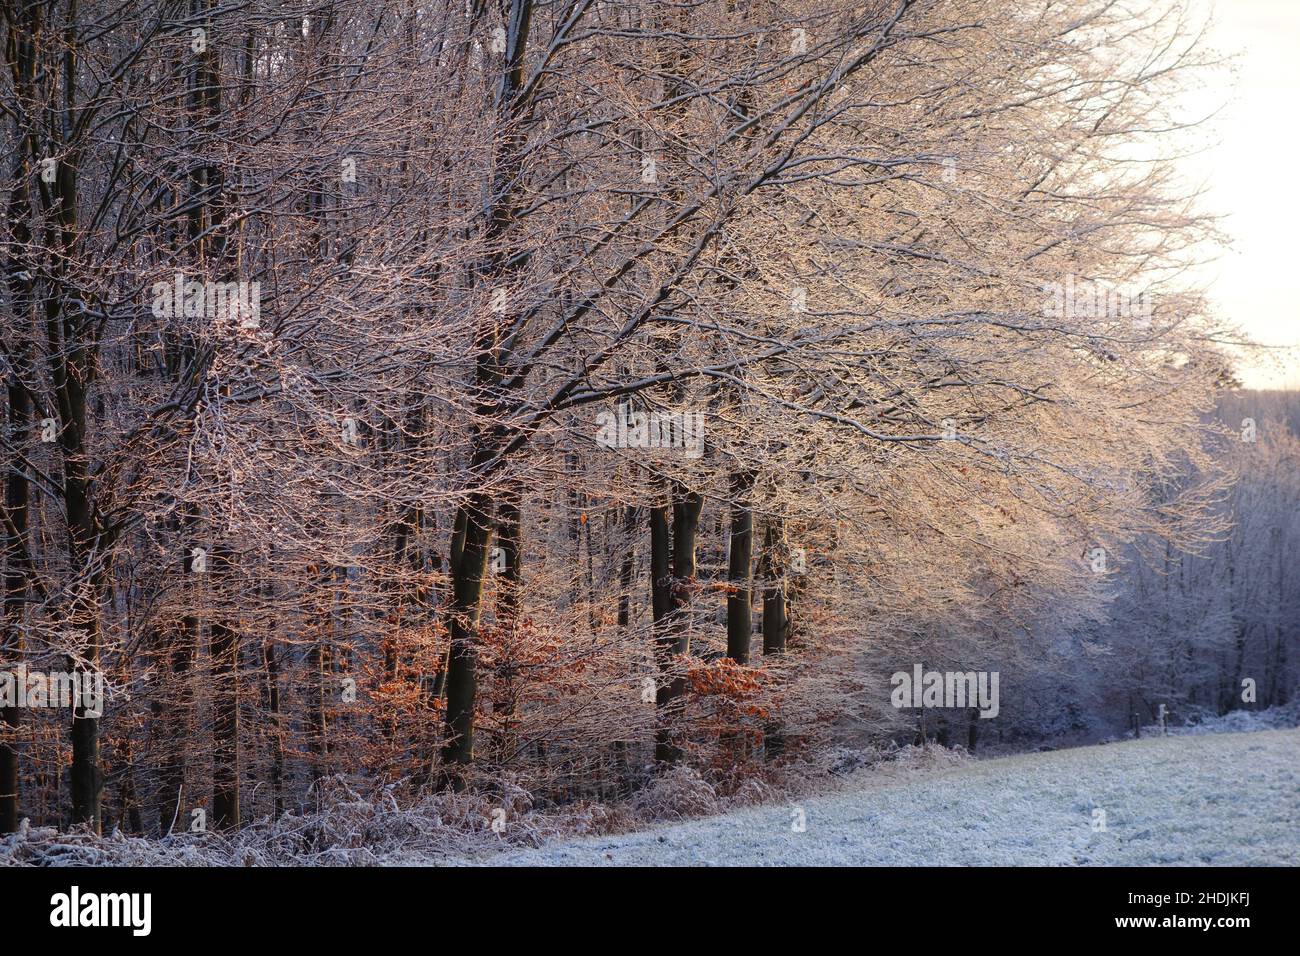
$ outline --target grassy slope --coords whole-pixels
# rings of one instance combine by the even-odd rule
[[[806,832],[792,832],[792,806],[766,807],[614,837],[591,838],[477,858],[476,863],[536,865],[782,865],[982,865],[1155,865],[1300,864],[1300,729],[1158,738],[1002,758],[880,782],[865,778],[863,788],[802,801]],[[1106,810],[1106,832],[1094,832],[1094,807]]]

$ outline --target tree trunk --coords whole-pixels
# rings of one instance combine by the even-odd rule
[[[685,676],[681,672],[679,659],[689,653],[691,620],[690,607],[696,572],[696,540],[703,499],[699,494],[675,484],[674,489],[671,553],[672,557],[672,573],[660,579],[661,600],[666,601],[666,612],[661,620],[656,641],[662,676],[656,693],[657,723],[655,758],[660,762],[673,763],[680,759],[682,753],[674,726],[686,688]],[[658,557],[665,558],[668,550],[666,520],[662,510],[652,509],[652,539],[659,525],[660,546],[656,549],[652,540],[652,552]]]
[[[522,589],[520,487],[513,481],[503,493],[499,508],[498,537],[502,563],[498,583],[497,625],[502,643],[500,662],[495,676],[497,685],[494,705],[502,708],[496,716],[501,732],[500,744],[502,759],[508,760],[513,751],[513,734],[519,689],[516,680],[516,664],[519,614],[521,609]]]
[[[101,828],[101,800],[102,778],[100,766],[100,747],[98,733],[99,718],[88,712],[84,705],[75,708],[71,728],[72,756],[70,779],[73,824],[86,824],[97,834]],[[96,573],[90,594],[79,598],[73,616],[74,630],[80,637],[80,661],[69,659],[69,666],[79,680],[85,680],[84,674],[92,679],[99,669],[98,577]]]
[[[785,564],[782,552],[783,544],[782,524],[777,518],[768,523],[765,533],[763,561],[764,575],[766,582],[763,601],[762,634],[765,655],[781,654],[785,651],[788,636],[789,622],[784,576]]]
[[[20,660],[24,647],[23,630],[29,568],[27,558],[27,532],[29,508],[29,486],[21,464],[15,459],[5,473],[4,508],[4,581],[3,620],[0,625],[0,663],[5,665]],[[16,734],[19,723],[19,709],[14,706],[0,708],[0,835],[17,830],[19,819],[20,771],[17,743],[4,739]],[[28,365],[21,354],[16,359],[8,389],[8,441],[11,447],[25,448],[31,414],[30,395],[18,376]]]
[[[728,564],[727,635],[727,657],[740,664],[749,664],[752,627],[752,512],[749,499],[753,481],[752,474],[741,472],[732,476],[732,490],[730,548]]]
[[[237,829],[240,824],[239,678],[240,645],[238,631],[219,617],[210,624],[211,653],[213,666],[213,829]],[[230,587],[229,550],[223,546],[212,548],[212,578],[214,585]]]
[[[474,726],[477,695],[477,636],[482,588],[489,557],[492,500],[487,492],[475,492],[460,509],[456,522],[464,529],[463,540],[452,569],[452,598],[449,610],[450,640],[446,684],[447,705],[445,738],[442,750],[442,785],[463,790],[465,778],[459,769],[472,761],[474,752]]]
[[[284,811],[283,792],[284,756],[282,734],[278,659],[270,638],[263,641],[263,653],[265,704],[271,722],[271,786],[273,798],[274,819],[278,820]]]
[[[450,639],[445,683],[447,704],[441,785],[461,789],[466,781],[459,769],[473,761],[475,708],[477,703],[477,632],[481,609],[482,586],[487,567],[494,501],[490,491],[476,490],[458,509],[457,526],[463,528],[460,553],[452,561],[452,594],[448,612]],[[482,281],[495,282],[521,267],[527,257],[509,257],[503,240],[516,221],[515,196],[526,137],[518,128],[510,128],[511,121],[517,120],[525,78],[525,56],[533,9],[532,0],[510,0],[507,11],[506,47],[497,106],[506,127],[502,134],[501,157],[493,179],[486,234],[488,239],[501,244],[477,272]],[[475,409],[487,421],[502,413],[502,386],[510,353],[501,336],[507,319],[485,321],[475,334]],[[505,427],[499,421],[475,433],[469,471],[478,479],[478,489],[486,488],[488,475],[505,440]]]
[[[15,458],[4,472],[3,553],[4,575],[3,618],[0,622],[0,665],[20,660],[24,647],[23,631],[30,567],[27,539],[30,489],[22,464]],[[7,385],[7,440],[9,448],[25,450],[30,432],[33,405],[27,382],[32,370],[31,344],[33,295],[32,281],[17,257],[3,264],[15,329],[26,330],[15,343]],[[16,739],[9,743],[4,738],[16,736],[20,715],[17,706],[0,708],[0,835],[15,831],[19,823],[20,765]],[[8,211],[6,240],[12,239],[14,248],[24,248],[31,238],[25,219],[29,208],[24,190],[14,188]],[[14,81],[20,92],[29,86],[33,67],[31,39],[21,38],[15,42]],[[13,170],[15,182],[24,182],[31,173],[23,152],[16,149]]]
[[[788,631],[788,618],[784,579],[783,526],[780,519],[772,519],[766,524],[763,553],[760,562],[765,580],[762,623],[764,656],[776,656],[785,653]],[[765,755],[770,759],[780,756],[785,750],[785,738],[780,722],[774,717],[765,725],[764,740]]]
[[[198,637],[198,616],[188,612],[182,617],[163,650],[164,662],[170,675],[166,692],[155,702],[154,717],[157,722],[156,737],[162,752],[159,764],[158,808],[160,833],[166,835],[179,823],[185,829],[183,801],[193,702],[190,684],[190,671]],[[191,588],[189,603],[192,609],[198,597],[194,594],[194,546],[189,534],[192,521],[187,513],[178,522],[178,539],[184,543],[181,570],[183,586]]]

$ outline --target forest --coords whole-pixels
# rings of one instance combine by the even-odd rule
[[[1121,739],[1243,711],[1294,706],[1300,667],[1300,403],[1296,392],[1245,389],[1237,370],[1251,346],[1236,320],[1213,309],[1197,276],[1224,238],[1179,165],[1203,121],[1180,97],[1226,69],[1182,0],[3,0],[0,4],[0,373],[1,377],[0,837],[29,825],[163,838],[170,833],[227,832],[317,810],[332,792],[375,794],[396,813],[477,796],[492,827],[491,808],[618,808],[691,783],[723,795],[779,792],[783,783],[918,746],[995,753]],[[896,706],[890,676],[915,670],[989,676],[963,707]]]

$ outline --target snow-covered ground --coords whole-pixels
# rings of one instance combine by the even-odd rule
[[[757,808],[619,836],[582,839],[477,856],[459,862],[499,865],[1161,865],[1300,864],[1300,728],[1257,732],[1170,736],[972,762],[954,768],[894,777],[864,774],[862,788],[803,800],[796,805]]]

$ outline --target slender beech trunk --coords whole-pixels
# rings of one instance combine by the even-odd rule
[[[88,435],[87,394],[96,376],[97,324],[82,312],[79,297],[66,285],[67,264],[77,260],[80,243],[77,209],[81,150],[78,144],[59,142],[53,146],[62,152],[49,196],[62,257],[53,270],[53,289],[44,302],[51,380],[59,414],[59,440],[63,472],[63,496],[71,570],[77,579],[67,621],[77,650],[69,666],[78,673],[97,673],[100,659],[100,604],[109,573],[108,540],[99,531],[88,472]],[[97,717],[80,707],[74,710],[71,728],[71,823],[87,825],[98,833],[101,825],[101,780]],[[78,106],[75,85],[78,52],[75,24],[69,22],[64,37],[69,41],[62,55],[61,97],[64,109],[72,116]]]
[[[192,536],[195,520],[189,508],[183,508],[174,526],[183,548],[180,569],[183,585],[189,592],[186,599],[189,610],[168,634],[162,650],[163,662],[169,673],[166,691],[160,693],[154,711],[161,757],[158,762],[159,782],[157,804],[160,833],[166,835],[178,824],[183,831],[187,824],[183,804],[193,710],[191,673],[199,632],[199,620],[193,609],[197,603],[198,578],[195,574],[195,542]]]
[[[624,511],[622,540],[625,549],[619,573],[620,592],[617,614],[617,625],[621,633],[625,632],[631,622],[631,598],[636,566],[636,553],[634,537],[640,509],[629,504]],[[631,791],[628,757],[628,740],[621,736],[613,742],[614,759],[618,793],[622,797],[628,796]]]
[[[284,811],[283,795],[284,755],[282,733],[278,658],[272,641],[268,638],[263,641],[262,653],[263,657],[265,701],[266,710],[270,716],[271,758],[271,787],[273,799],[274,819],[278,820]]]
[[[462,789],[466,783],[461,769],[473,760],[475,711],[477,704],[477,645],[483,583],[488,563],[494,504],[488,481],[505,438],[505,425],[497,423],[474,430],[469,471],[478,488],[458,508],[457,527],[462,528],[460,553],[452,558],[452,594],[448,609],[450,640],[446,673],[446,719],[441,778],[442,785]],[[500,159],[493,178],[486,233],[489,242],[501,244],[477,272],[484,283],[498,282],[523,265],[525,258],[508,256],[506,238],[516,220],[516,193],[526,138],[520,129],[509,127],[512,121],[522,120],[525,56],[533,9],[532,0],[510,0],[507,7],[506,46],[496,111],[506,127],[501,136]],[[508,327],[508,313],[482,322],[475,336],[475,407],[481,418],[489,421],[503,413],[502,385],[507,373],[509,349],[502,344],[502,331]]]
[[[4,569],[3,618],[0,622],[0,666],[20,661],[24,646],[23,630],[30,569],[27,539],[30,488],[23,464],[15,458],[4,472],[3,553]],[[14,345],[7,384],[7,441],[10,448],[26,449],[32,421],[33,403],[29,389],[32,365],[33,289],[30,274],[17,254],[4,260],[3,269],[15,329],[21,330]],[[17,706],[0,708],[0,835],[15,831],[18,825],[21,781],[19,754],[15,737],[20,720]],[[6,220],[7,234],[0,236],[16,250],[24,250],[32,237],[26,222],[29,206],[24,189],[13,190]],[[14,85],[20,96],[31,87],[34,64],[31,36],[12,37]],[[13,182],[26,182],[31,173],[24,149],[14,150]],[[23,10],[24,22],[29,11]]]
[[[617,626],[624,630],[630,623],[631,609],[631,594],[636,565],[636,551],[633,537],[640,509],[630,505],[625,510],[623,527],[624,553],[619,576],[620,590],[617,617]]]
[[[446,734],[442,751],[443,785],[463,790],[465,780],[459,769],[473,760],[475,710],[477,699],[477,637],[483,583],[487,567],[491,534],[491,496],[485,492],[474,492],[462,507],[457,519],[463,521],[464,535],[459,554],[452,570],[452,597],[450,607],[450,641],[446,685],[447,710],[446,719]]]
[[[765,655],[782,654],[786,649],[789,627],[788,609],[784,576],[785,564],[781,550],[783,546],[781,524],[780,520],[773,520],[766,526],[762,561],[765,580],[762,623],[763,647]]]
[[[656,643],[662,676],[656,693],[657,717],[655,757],[658,762],[675,763],[682,755],[674,725],[686,690],[686,681],[677,659],[688,654],[690,649],[691,601],[696,574],[696,543],[699,519],[703,501],[700,495],[680,485],[674,485],[672,539],[671,544],[672,566],[671,575],[665,575],[655,582],[665,593],[667,610],[660,622]],[[655,526],[667,523],[662,511],[652,510],[652,553],[667,555],[666,526],[660,529],[661,549],[654,549]]]
[[[3,619],[0,623],[0,664],[7,665],[20,659],[24,644],[22,628],[27,594],[28,571],[26,542],[29,507],[29,487],[21,464],[15,459],[5,473],[4,508],[4,582]],[[0,708],[0,835],[17,830],[20,792],[19,757],[17,744],[5,738],[15,734],[19,724],[19,712],[16,706]],[[8,387],[8,440],[12,447],[25,448],[31,414],[30,397],[25,387],[12,378]],[[26,365],[19,359],[20,368]]]
[[[311,646],[307,654],[308,683],[310,694],[307,719],[308,731],[308,746],[311,757],[311,776],[314,783],[328,775],[330,753],[328,703],[330,679],[333,663],[327,638],[323,633]]]
[[[120,789],[121,817],[129,832],[135,835],[143,835],[144,830],[142,813],[135,786],[134,750],[129,732],[123,742],[121,782]]]
[[[502,642],[501,659],[496,675],[496,705],[502,709],[496,716],[501,729],[501,752],[503,760],[508,760],[513,751],[513,734],[519,689],[516,680],[516,664],[518,628],[522,594],[521,535],[520,486],[512,481],[503,493],[498,510],[498,539],[502,554],[502,565],[498,581],[497,625]]]
[[[669,626],[672,584],[671,563],[671,535],[666,506],[656,503],[649,507],[648,514],[650,527],[651,549],[650,557],[652,614],[656,660],[660,672],[655,695],[656,719],[656,759],[662,759],[659,754],[670,755],[669,741],[663,723],[663,708],[670,698],[668,683],[673,641]]]
[[[389,619],[393,629],[383,641],[383,671],[385,683],[394,684],[399,680],[399,670],[405,659],[409,664],[409,648],[401,639],[404,630],[418,628],[427,623],[428,608],[423,584],[409,585],[399,580],[393,594],[399,611]],[[419,542],[419,534],[424,521],[424,512],[417,503],[397,503],[397,513],[393,523],[393,565],[399,575],[409,572],[417,583],[424,569],[424,554]],[[420,755],[419,767],[426,767],[432,764],[432,746],[430,728],[425,726],[405,727],[395,709],[380,714],[380,723],[394,765],[399,761],[406,745],[397,741],[399,727],[407,734],[414,753]],[[412,435],[409,448],[418,446],[421,432],[416,399],[409,399],[407,431],[397,427],[391,429],[393,448],[401,453],[408,446],[406,434]],[[441,697],[442,667],[422,682],[420,688],[431,706]],[[421,786],[428,781],[418,769],[416,783]]]
[[[89,492],[90,483],[86,470],[86,439],[87,425],[86,388],[90,374],[81,366],[56,365],[61,408],[65,413],[62,431],[64,487],[70,549],[74,566],[82,576],[68,617],[76,648],[76,655],[68,660],[71,671],[93,677],[100,671],[100,604],[107,591],[108,570]],[[97,833],[101,827],[101,801],[102,779],[100,763],[99,716],[80,706],[74,709],[71,730],[72,756],[70,782],[73,823],[88,825]]]
[[[99,717],[82,706],[74,708],[71,728],[72,758],[70,781],[72,809],[71,823],[87,825],[97,834],[101,828],[101,804],[102,776],[100,764]],[[92,677],[100,670],[99,598],[104,584],[101,573],[93,573],[87,587],[75,601],[71,621],[79,646],[79,659],[69,659],[70,669],[78,675],[76,679],[85,680],[85,675]]]
[[[240,645],[238,631],[220,616],[210,624],[210,642],[213,672],[213,828],[218,829],[237,829],[240,824],[239,676]],[[231,587],[230,554],[226,546],[213,547],[212,558],[212,581],[215,587],[226,591]]]
[[[651,581],[652,615],[657,633],[666,622],[670,611],[672,582],[671,573],[671,538],[666,513],[666,507],[662,505],[654,505],[648,509],[651,538]]]
[[[776,656],[785,653],[788,631],[788,617],[784,578],[783,537],[782,522],[778,519],[771,519],[765,530],[763,554],[761,562],[765,580],[762,623],[763,646],[764,656]],[[778,721],[774,719],[766,724],[764,738],[764,750],[769,759],[779,756],[785,749],[784,734]]]
[[[741,472],[732,476],[731,489],[732,494],[730,544],[728,566],[727,633],[727,657],[740,664],[749,664],[752,627],[752,580],[753,518],[749,498],[754,480],[750,473]]]
[[[466,523],[466,512],[458,508],[452,524],[452,532],[449,548],[448,575],[454,577],[464,546]],[[450,666],[451,649],[450,645],[441,657],[429,693],[429,708],[436,710],[439,703],[445,700],[447,677]],[[450,615],[454,590],[445,597],[446,613]]]

